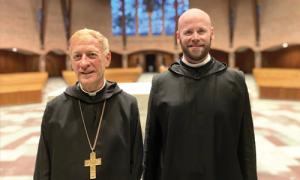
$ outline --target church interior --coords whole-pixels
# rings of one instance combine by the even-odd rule
[[[215,34],[210,53],[215,58],[233,68],[239,69],[245,73],[250,98],[255,130],[258,174],[260,180],[295,180],[300,179],[300,24],[300,1],[294,0],[178,0],[21,0],[0,0],[0,165],[0,180],[27,180],[32,179],[42,116],[47,102],[55,96],[63,92],[66,87],[75,83],[76,79],[71,69],[70,60],[68,56],[68,40],[75,31],[84,28],[95,29],[108,38],[112,55],[111,65],[105,73],[106,79],[118,82],[123,89],[137,97],[140,110],[141,123],[144,132],[147,110],[147,103],[153,75],[167,70],[170,65],[183,55],[175,36],[178,17],[186,10],[190,8],[199,8],[207,12],[211,17]]]

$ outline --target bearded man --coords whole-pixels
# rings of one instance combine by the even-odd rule
[[[153,77],[148,109],[144,150],[144,171],[143,180],[257,180],[256,155],[253,123],[248,92],[243,73],[228,67],[215,59],[209,53],[211,43],[214,38],[214,30],[209,15],[200,9],[190,9],[183,13],[178,20],[177,40],[183,52],[182,58],[177,62],[171,65],[168,71]]]

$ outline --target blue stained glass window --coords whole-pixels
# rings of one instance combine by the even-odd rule
[[[154,2],[152,14],[152,34],[155,35],[160,35],[162,32],[162,0],[154,0]]]
[[[178,2],[178,6],[177,11],[179,16],[189,8],[189,4],[187,3],[190,1],[186,0],[177,0]]]
[[[125,9],[126,25],[126,34],[129,35],[135,35],[136,33],[136,19],[135,14],[136,10],[135,5],[136,7],[135,2],[135,0],[125,0]]]
[[[120,35],[122,34],[121,21],[122,13],[122,9],[121,5],[122,5],[119,0],[111,0],[111,5],[112,9],[111,7],[112,15],[112,31],[113,35]]]
[[[162,27],[164,19],[164,27],[166,35],[174,35],[176,22],[175,21],[175,0],[165,0],[164,11],[164,18],[162,21],[162,14],[163,16],[162,7],[162,0],[153,0],[153,8],[151,20],[152,26],[152,31],[153,35],[160,35],[162,32],[163,27]],[[125,0],[126,32],[127,35],[134,35],[137,33],[141,35],[148,35],[149,31],[149,18],[146,4],[145,0],[138,0],[138,7],[137,11],[138,15],[138,29],[136,29],[136,7],[135,0]],[[122,4],[120,0],[111,0],[112,14],[112,31],[114,35],[122,35],[122,26],[121,22],[122,16]],[[177,12],[180,16],[185,10],[187,10],[189,6],[189,0],[177,0],[178,6]]]
[[[175,13],[176,15],[175,8],[175,0],[166,0],[165,5],[164,11],[165,13],[165,20],[164,18],[165,24],[165,31],[167,35],[174,35],[175,31],[176,22]],[[184,11],[186,11],[189,7],[189,1],[187,0],[177,0],[178,5],[177,9],[177,13],[179,17]]]
[[[173,35],[175,32],[175,24],[176,26],[175,19],[175,7],[174,9],[175,0],[166,0],[165,3],[164,11],[165,13],[165,20],[164,18],[165,24],[164,22],[165,26],[165,31],[166,35]]]
[[[149,27],[149,19],[147,11],[146,4],[145,5],[144,0],[139,0],[138,3],[139,3],[138,12],[138,18],[139,18],[138,22],[139,24],[138,29],[138,33],[141,35],[148,35]]]

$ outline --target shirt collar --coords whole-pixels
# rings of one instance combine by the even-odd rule
[[[211,59],[211,57],[209,53],[204,59],[204,60],[199,63],[195,64],[190,63],[186,60],[184,56],[182,58],[182,62],[188,66],[195,68],[200,67],[208,63]]]
[[[106,79],[104,79],[104,82],[101,88],[97,90],[92,92],[88,92],[84,90],[81,84],[80,82],[79,85],[79,86],[82,91],[90,96],[95,96],[98,92],[102,90],[106,84]]]

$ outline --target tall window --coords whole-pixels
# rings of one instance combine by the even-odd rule
[[[135,12],[136,8],[134,7],[136,7],[135,0],[124,0],[125,2],[125,12],[126,22],[125,20],[126,28],[126,34],[129,35],[135,35],[136,33],[136,19]]]
[[[152,18],[151,16],[152,26],[152,34],[155,35],[161,35],[163,28],[162,29],[163,23],[163,18],[162,20],[163,15],[162,8],[162,0],[154,0],[155,3],[153,5]]]
[[[165,2],[165,8],[164,6],[165,16],[165,20],[164,18],[165,24],[165,30],[167,35],[173,35],[175,31],[175,27],[176,23],[175,24],[176,19],[175,14],[176,16],[175,4],[175,0],[169,0]]]
[[[125,17],[126,35],[143,35],[141,36],[149,35],[151,28],[152,32],[152,35],[159,35],[163,34],[170,35],[174,35],[175,31],[176,19],[176,4],[175,0],[124,0],[125,4]],[[112,30],[113,34],[117,36],[122,34],[122,0],[111,0],[112,22]],[[177,0],[177,12],[178,16],[188,9],[189,5],[189,0]]]
[[[122,31],[122,26],[121,28],[122,21],[121,23],[122,19],[121,20],[122,16],[122,4],[118,1],[120,0],[111,0],[111,5],[112,9],[111,7],[112,19],[112,31],[114,35],[121,35]]]
[[[148,35],[149,27],[149,19],[147,11],[147,5],[144,0],[138,0],[138,25],[139,23],[138,28],[138,34],[143,35]]]

